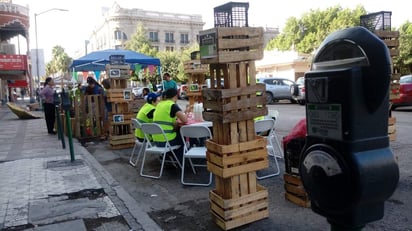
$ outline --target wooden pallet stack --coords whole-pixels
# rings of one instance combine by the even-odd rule
[[[399,92],[400,85],[399,80],[401,75],[393,66],[393,61],[395,57],[399,55],[399,31],[377,30],[373,31],[378,37],[382,39],[387,46],[391,57],[392,67],[392,71],[391,82],[389,92],[390,96],[390,100],[396,99],[400,97]],[[388,123],[388,129],[389,137],[390,141],[396,141],[396,118],[391,116],[391,112]]]
[[[103,95],[79,95],[74,98],[74,111],[75,115],[73,123],[75,124],[73,133],[78,140],[83,143],[95,139],[101,139],[104,135],[103,123],[104,119],[104,102]]]
[[[227,230],[265,218],[269,216],[268,194],[267,189],[257,183],[255,172],[268,167],[268,158],[265,139],[256,135],[254,127],[254,118],[268,113],[264,97],[255,93],[265,91],[265,86],[261,84],[256,84],[256,71],[254,59],[263,58],[263,28],[229,28],[216,28],[212,30],[201,32],[201,62],[209,64],[211,83],[218,84],[202,91],[203,105],[204,109],[203,118],[213,122],[213,139],[206,142],[208,170],[214,174],[216,184],[216,188],[209,193],[212,215],[215,221],[222,229]],[[210,43],[209,38],[216,38],[214,45]]]
[[[304,146],[305,142],[305,138],[296,138],[289,141],[284,147],[285,168],[284,181],[285,195],[285,199],[293,203],[303,207],[310,207],[310,200],[308,195],[303,186],[303,184],[300,178],[299,171],[299,164],[300,154]]]
[[[119,149],[130,148],[134,146],[135,139],[133,133],[131,120],[135,115],[131,110],[129,103],[133,100],[133,96],[131,90],[126,89],[129,76],[129,72],[130,68],[129,65],[111,65],[107,64],[106,67],[106,72],[110,73],[114,70],[116,70],[116,77],[109,75],[111,87],[107,92],[107,101],[112,104],[112,112],[108,114],[109,126],[109,147],[112,149]]]
[[[189,75],[187,86],[187,96],[189,101],[189,105],[192,106],[197,102],[199,103],[202,102],[201,90],[204,88],[205,82],[205,77],[209,67],[208,66],[207,64],[201,64],[200,59],[195,59],[193,60],[189,60],[184,63],[184,67],[185,73]]]
[[[391,100],[399,98],[399,90],[400,86],[399,84],[400,74],[398,70],[394,67],[393,63],[394,57],[399,56],[399,38],[400,34],[399,31],[391,31],[391,18],[392,12],[388,11],[382,11],[378,12],[372,13],[360,16],[360,25],[366,28],[372,32],[378,37],[385,43],[387,47],[391,58],[392,74],[390,82],[389,95],[389,99]],[[389,107],[388,129],[388,133],[390,141],[396,141],[396,130],[395,128],[396,118],[392,117],[391,109]]]

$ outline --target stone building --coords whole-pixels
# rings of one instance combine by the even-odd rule
[[[103,12],[103,18],[102,22],[91,34],[85,44],[86,48],[89,52],[99,50],[124,48],[126,41],[130,39],[136,31],[138,23],[141,22],[146,30],[148,38],[150,39],[153,47],[160,51],[177,51],[197,41],[199,31],[203,30],[204,23],[201,15],[193,14],[185,14],[162,12],[152,11],[148,11],[140,9],[128,9],[122,8],[115,2],[111,8],[106,8]]]

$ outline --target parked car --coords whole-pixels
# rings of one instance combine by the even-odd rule
[[[392,110],[394,110],[398,107],[403,106],[412,106],[412,75],[405,75],[407,76],[402,76],[399,81],[400,85],[399,92],[399,98],[395,99],[392,99],[392,107],[391,105]]]
[[[295,101],[301,105],[305,105],[305,79],[304,77],[300,77],[296,80],[296,84],[294,88],[292,88],[292,96]]]
[[[293,103],[297,102],[292,95],[293,88],[298,85],[293,81],[285,78],[275,77],[259,77],[256,79],[258,83],[262,83],[266,85],[266,93],[265,91],[266,101],[268,105],[274,101],[283,100],[289,100]]]
[[[135,97],[141,97],[142,95],[142,93],[143,87],[134,87],[133,89],[132,87],[132,92]]]

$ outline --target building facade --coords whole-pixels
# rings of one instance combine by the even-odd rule
[[[30,60],[28,54],[24,53],[24,54],[17,53],[15,45],[10,42],[12,38],[22,37],[28,48],[29,38],[28,32],[29,28],[29,11],[27,7],[22,6],[15,4],[13,4],[11,0],[0,0],[0,98],[1,102],[11,101],[12,89],[23,88],[29,90],[30,96],[32,96],[33,90],[32,77],[30,71]]]
[[[147,33],[147,36],[150,40],[154,48],[160,51],[176,51],[188,46],[196,42],[199,33],[203,28],[204,23],[201,15],[171,13],[152,11],[148,11],[140,9],[128,9],[122,8],[115,2],[112,7],[103,11],[103,21],[92,33],[88,40],[85,41],[85,52],[90,52],[98,50],[124,48],[126,42],[135,34],[138,24],[141,22]],[[85,54],[83,52],[80,56]]]

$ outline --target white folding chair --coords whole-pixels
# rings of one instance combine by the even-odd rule
[[[144,152],[140,171],[140,175],[144,177],[155,178],[159,178],[162,176],[164,165],[166,161],[166,156],[170,156],[169,157],[172,163],[176,163],[181,169],[181,164],[174,151],[182,146],[180,145],[171,146],[167,140],[166,135],[163,129],[158,124],[154,123],[144,123],[140,125],[145,137],[145,141],[146,143],[145,148],[145,152]],[[158,176],[150,175],[144,173],[144,169],[146,156],[150,154],[160,155],[161,161],[160,172]],[[150,141],[149,137],[154,135],[162,135],[166,141],[164,147],[155,146],[155,142]],[[166,154],[170,151],[171,156]]]
[[[203,125],[183,125],[180,129],[181,136],[183,140],[184,144],[184,153],[183,155],[182,166],[181,183],[184,185],[207,186],[211,185],[212,179],[212,172],[209,173],[209,181],[206,183],[191,182],[185,181],[185,167],[186,159],[188,159],[192,169],[193,173],[196,174],[195,166],[204,167],[208,166],[205,164],[194,164],[191,159],[202,159],[206,160],[206,152],[207,150],[205,146],[196,146],[190,147],[189,139],[200,139],[202,138],[209,139],[212,137],[211,132],[209,128]]]
[[[283,150],[277,134],[276,133],[276,129],[274,128],[273,130],[271,140],[272,138],[272,142],[274,141],[276,145],[277,151],[277,153],[274,146],[270,147],[269,152],[270,150],[273,154],[274,155],[279,158],[284,158]],[[279,117],[279,113],[278,110],[269,110],[268,112],[268,116],[266,117],[272,118],[274,121],[275,119],[275,124]]]
[[[129,160],[129,164],[133,166],[134,167],[137,165],[139,158],[141,154],[144,150],[145,144],[145,139],[142,141],[140,141],[136,136],[135,140],[135,144],[131,153]],[[141,129],[141,124],[137,119],[133,118],[130,120],[132,121],[132,125],[134,128],[135,129]],[[136,158],[134,160],[135,151],[139,146]]]
[[[275,121],[272,119],[262,119],[264,120],[259,120],[255,121],[255,133],[266,138],[267,140],[267,144],[268,154],[269,156],[273,156],[273,158],[275,162],[275,172],[273,173],[268,174],[260,176],[257,173],[257,179],[264,179],[270,177],[279,175],[280,171],[279,166],[277,159],[277,157],[273,152],[273,155],[271,155],[270,149],[273,149],[273,145],[272,136],[274,131]]]

